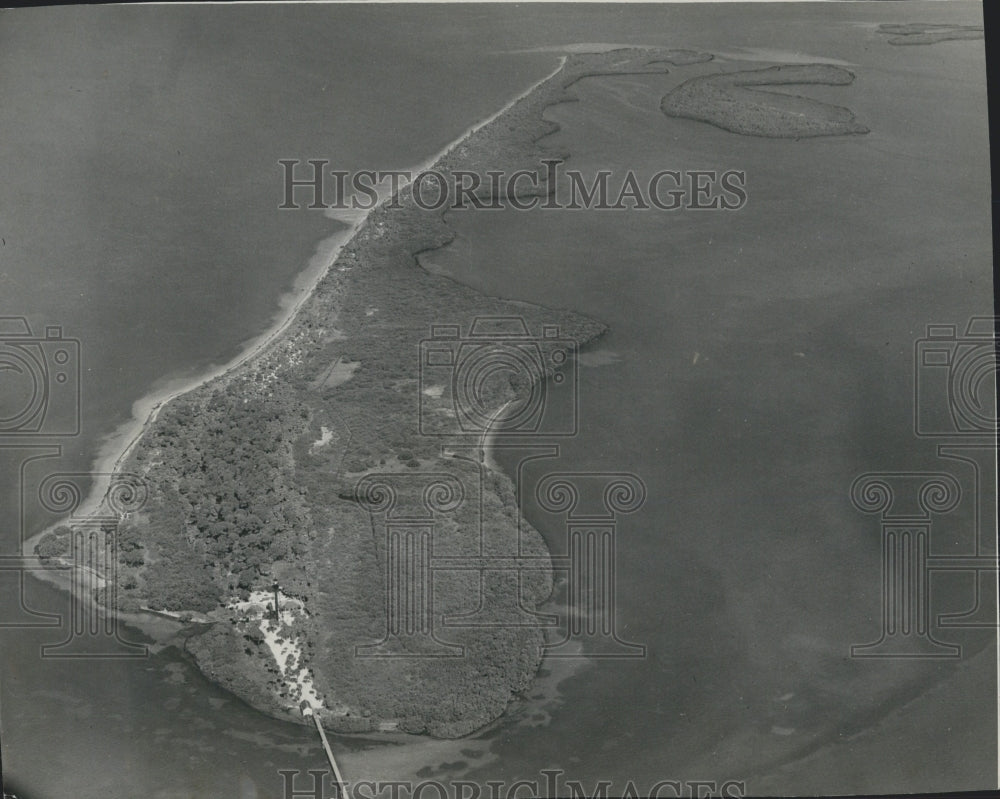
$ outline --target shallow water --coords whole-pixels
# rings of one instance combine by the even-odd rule
[[[591,786],[604,779],[650,786],[660,779],[752,780],[864,728],[937,681],[953,679],[958,664],[851,661],[849,647],[878,637],[870,622],[879,609],[878,522],[855,511],[847,493],[853,479],[866,471],[891,468],[942,468],[931,445],[912,436],[912,348],[928,324],[989,313],[992,301],[984,125],[967,124],[984,105],[977,50],[900,55],[876,41],[847,50],[859,78],[850,87],[802,87],[802,94],[850,107],[873,132],[867,136],[788,141],[744,137],[658,113],[658,99],[680,80],[718,68],[711,64],[677,68],[667,77],[590,78],[574,88],[581,102],[551,107],[546,114],[563,128],[544,142],[573,154],[566,168],[634,170],[647,178],[659,168],[746,170],[748,205],[734,212],[584,211],[449,215],[459,237],[451,246],[421,258],[425,266],[493,294],[582,310],[612,327],[580,367],[580,433],[562,444],[561,457],[529,467],[529,487],[549,471],[633,472],[647,485],[648,499],[641,511],[621,519],[617,542],[619,626],[623,639],[648,645],[647,656],[635,661],[595,661],[560,685],[560,704],[547,724],[512,726],[492,738],[508,777],[530,775],[555,764]],[[994,780],[993,696],[984,693],[965,718],[985,733],[981,749],[960,749],[970,786]],[[923,761],[936,752],[898,741],[883,779],[865,790],[927,790]],[[566,551],[566,531],[529,502],[527,509],[557,555]],[[991,643],[991,634],[962,635],[968,656]],[[500,453],[498,459],[514,475],[518,459]],[[796,791],[778,778],[769,780],[769,790]],[[811,53],[820,49],[804,35],[796,43]],[[992,652],[977,666],[991,672]]]

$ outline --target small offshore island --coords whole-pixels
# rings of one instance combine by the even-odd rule
[[[889,44],[900,46],[913,45],[928,45],[945,41],[962,40],[978,40],[984,38],[984,30],[982,26],[926,23],[906,23],[904,24],[883,24],[879,26],[878,32],[890,36],[888,40]]]
[[[854,75],[846,69],[827,64],[807,64],[803,65],[780,65],[764,69],[702,76],[683,83],[664,97],[660,107],[666,115],[702,121],[738,134],[778,138],[795,138],[869,133],[868,128],[856,121],[853,112],[848,109],[803,97],[761,90],[757,87],[805,84],[848,85],[854,81]]]

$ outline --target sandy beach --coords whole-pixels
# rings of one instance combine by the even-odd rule
[[[74,519],[86,518],[97,513],[107,494],[113,475],[117,473],[149,426],[155,422],[163,408],[170,402],[211,382],[225,377],[263,353],[282,336],[294,321],[299,311],[328,273],[343,249],[361,230],[370,214],[392,199],[393,194],[387,192],[378,194],[378,201],[372,208],[363,210],[328,210],[325,215],[345,225],[343,229],[321,241],[306,268],[300,273],[291,290],[279,298],[279,308],[270,327],[244,345],[238,355],[227,363],[214,367],[194,378],[180,378],[169,381],[134,403],[131,418],[103,441],[93,461],[92,472],[97,476],[87,497],[69,518]],[[482,128],[488,125],[561,71],[567,62],[567,56],[561,56],[556,67],[488,117],[470,126],[441,150],[410,170],[410,177],[431,169],[457,147]],[[63,519],[22,542],[22,554],[31,556],[39,539],[55,527],[65,523],[68,519]],[[410,183],[404,179],[397,190],[402,192]]]

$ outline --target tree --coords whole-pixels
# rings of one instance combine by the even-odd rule
[[[42,537],[35,548],[35,553],[43,562],[47,562],[53,559],[65,556],[69,550],[69,528],[62,527],[57,530],[65,530],[67,535],[57,535],[56,532],[51,532]]]

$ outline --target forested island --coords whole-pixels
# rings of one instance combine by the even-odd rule
[[[386,635],[386,543],[356,487],[365,475],[446,474],[483,493],[475,502],[467,501],[434,544],[435,551],[472,555],[483,540],[498,552],[516,550],[536,564],[547,564],[548,552],[540,535],[519,518],[513,485],[507,476],[443,449],[441,433],[454,427],[454,398],[447,382],[420,396],[420,343],[436,324],[470,325],[477,317],[518,317],[538,339],[546,326],[581,345],[603,334],[604,324],[574,313],[487,297],[444,277],[429,274],[417,264],[416,254],[446,245],[454,236],[438,212],[417,207],[409,186],[368,214],[284,332],[251,360],[165,404],[118,467],[145,478],[149,502],[118,525],[118,607],[123,613],[150,609],[190,623],[184,645],[206,675],[265,712],[297,720],[307,705],[332,729],[343,732],[398,731],[456,738],[500,717],[511,700],[529,685],[541,661],[542,629],[522,621],[551,594],[549,569],[491,574],[482,581],[474,568],[434,578],[434,618],[473,613],[483,597],[492,617],[487,626],[449,627],[441,638],[461,657],[358,657]],[[473,131],[433,165],[436,170],[535,169],[546,192],[540,159],[553,155],[535,143],[558,126],[541,118],[547,105],[576,99],[565,89],[587,75],[667,72],[651,63],[677,54],[639,49],[567,56],[561,70],[488,124]],[[67,554],[68,528],[45,535],[35,552],[52,563]],[[487,388],[486,409],[497,410],[532,386],[512,382]],[[418,400],[431,408],[426,423],[441,430],[418,430]],[[269,599],[274,582],[280,584],[279,619]]]
[[[847,85],[854,81],[854,75],[846,69],[827,64],[793,64],[773,66],[765,69],[701,76],[683,83],[663,98],[661,109],[669,116],[689,118],[705,122],[735,133],[775,138],[793,138],[868,133],[868,128],[858,122],[850,109],[794,95],[768,91],[765,87],[804,84]]]
[[[467,334],[477,317],[519,318],[534,340],[554,332],[581,347],[604,333],[604,324],[575,313],[489,297],[420,267],[416,257],[454,239],[441,210],[421,208],[408,185],[367,215],[286,327],[251,358],[161,406],[116,467],[144,479],[149,501],[117,525],[117,592],[100,589],[101,599],[116,595],[118,611],[167,613],[185,624],[183,644],[205,674],[264,712],[294,720],[315,712],[330,729],[355,733],[400,732],[449,737],[463,736],[497,719],[513,699],[528,687],[542,660],[543,628],[529,621],[553,589],[548,550],[541,536],[521,518],[512,481],[469,450],[470,437],[448,437],[458,429],[455,384],[446,379],[429,386],[421,382],[421,345],[435,326],[452,325]],[[705,64],[713,55],[690,50],[640,48],[564,56],[561,68],[485,125],[473,129],[432,165],[439,173],[529,170],[537,174],[538,194],[551,194],[542,162],[557,155],[537,142],[559,126],[542,118],[547,106],[576,99],[568,87],[589,76],[668,73],[667,66]],[[662,110],[761,135],[812,135],[865,131],[847,110],[788,96],[762,104],[746,86],[809,82],[850,83],[851,73],[824,64],[695,77],[666,96]],[[432,554],[464,559],[465,564],[408,587],[414,593],[400,600],[390,572],[401,556],[376,519],[380,481],[399,485],[397,500],[410,508],[458,497],[447,523],[436,528]],[[433,603],[434,638],[410,635],[393,651],[385,647],[390,602]],[[477,386],[480,415],[489,419],[539,386],[513,378]],[[527,571],[477,571],[475,557],[512,551],[533,564]],[[67,555],[70,530],[64,526],[42,538],[35,551],[44,562],[57,563]],[[714,97],[736,92],[739,104],[721,120]],[[436,486],[422,498],[406,476],[423,476]],[[468,618],[486,608],[486,623],[442,625],[442,620]],[[551,379],[561,367],[546,365],[537,380]],[[798,106],[820,114],[795,115]],[[430,550],[405,556],[430,558]]]
[[[881,24],[878,29],[880,33],[890,36],[888,43],[894,45],[927,45],[945,41],[960,40],[976,40],[984,38],[984,30],[982,26],[977,26],[934,23],[907,23],[903,24]]]

